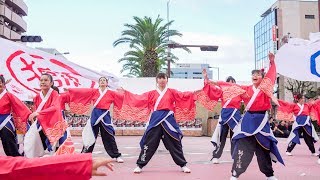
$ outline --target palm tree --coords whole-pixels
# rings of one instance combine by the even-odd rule
[[[129,71],[127,75],[125,76],[130,77],[134,76],[137,77],[142,77],[142,71],[141,71],[143,64],[142,66],[143,61],[142,60],[144,56],[144,52],[137,48],[133,48],[136,50],[132,51],[129,51],[124,54],[124,57],[118,60],[119,63],[124,63],[122,68],[120,72],[122,73],[125,71]]]
[[[135,24],[125,24],[126,30],[122,31],[121,37],[113,43],[114,48],[115,47],[120,44],[128,43],[132,50],[125,53],[123,58],[122,58],[117,62],[121,62],[125,63],[122,68],[121,72],[129,71],[128,76],[149,77],[155,77],[160,70],[166,63],[166,59],[167,55],[166,50],[168,42],[168,37],[179,36],[183,35],[176,30],[168,30],[168,26],[172,25],[173,21],[171,21],[162,26],[161,24],[163,20],[158,16],[154,23],[151,18],[147,17],[141,18],[134,16]],[[179,59],[172,54],[171,54],[172,62]],[[184,48],[188,53],[191,50]]]

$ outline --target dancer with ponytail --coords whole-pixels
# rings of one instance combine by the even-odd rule
[[[26,157],[39,157],[44,155],[44,150],[48,149],[51,153],[55,152],[55,155],[66,154],[73,154],[75,150],[72,142],[70,136],[67,131],[68,125],[62,116],[61,109],[61,101],[59,95],[57,91],[53,90],[53,79],[51,75],[47,73],[41,75],[40,80],[40,93],[36,95],[34,99],[34,103],[36,111],[29,115],[29,119],[32,123],[32,124],[26,135],[24,146],[25,152]]]

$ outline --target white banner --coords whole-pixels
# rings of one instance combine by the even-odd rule
[[[309,40],[294,38],[289,39],[289,42],[281,47],[275,56],[275,60],[277,68],[277,73],[291,78],[302,81],[313,81],[320,82],[320,32],[316,33],[310,33]]]
[[[39,80],[42,73],[48,73],[52,75],[54,80],[54,85],[58,87],[61,92],[63,88],[73,88],[80,87],[85,88],[94,87],[98,87],[98,79],[102,76],[109,78],[109,84],[111,88],[115,88],[117,86],[118,78],[106,73],[99,73],[84,67],[80,66],[61,57],[50,54],[43,51],[31,48],[19,43],[17,43],[0,38],[0,74],[4,75],[5,79],[12,79],[10,83],[7,86],[8,91],[16,95],[20,99],[24,101],[32,101],[32,97],[40,90],[39,85]]]

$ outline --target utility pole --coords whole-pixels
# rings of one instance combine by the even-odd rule
[[[171,49],[168,45],[167,49],[167,74],[170,79],[171,71],[170,65],[171,63],[171,58],[170,53],[171,55]],[[169,8],[170,0],[168,0],[167,3],[167,22],[169,23]],[[168,37],[167,41],[168,41],[167,43],[169,44],[170,39],[169,38],[169,25],[167,27]]]

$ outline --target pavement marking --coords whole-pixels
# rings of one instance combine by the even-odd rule
[[[301,173],[300,176],[306,176],[306,173]]]
[[[122,148],[129,149],[140,149],[140,147],[138,146],[127,146],[129,147],[124,147]]]
[[[129,156],[131,154],[127,154],[121,153],[122,156]]]
[[[126,156],[121,158],[125,159],[129,159],[138,158],[140,156]]]
[[[209,154],[207,153],[196,153],[188,152],[183,154],[194,155],[198,155]]]
[[[206,165],[210,164],[209,165],[213,164],[212,161],[193,161],[189,163],[192,164],[208,164]],[[219,161],[219,164],[214,164],[216,165],[228,163],[233,163],[233,161],[229,161],[223,160],[225,161]]]
[[[102,154],[104,152],[100,151],[94,151],[96,152],[92,152],[92,154]]]

